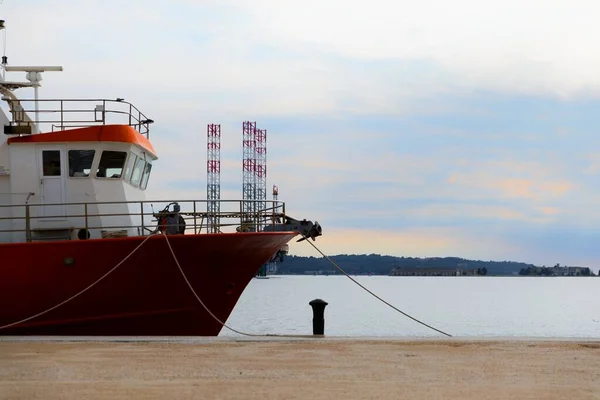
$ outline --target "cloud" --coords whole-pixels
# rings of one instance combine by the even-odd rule
[[[57,74],[43,83],[49,90],[55,88],[75,94],[84,84],[90,94],[106,95],[128,86],[128,98],[146,98],[145,93],[154,93],[152,105],[171,114],[176,112],[189,117],[199,110],[218,118],[236,113],[249,118],[254,115],[344,114],[390,114],[413,113],[416,107],[431,114],[431,106],[448,108],[449,104],[434,101],[435,96],[451,93],[470,94],[473,90],[557,96],[589,95],[597,92],[600,80],[595,72],[600,64],[600,57],[585,49],[597,47],[593,16],[599,6],[592,2],[579,3],[579,7],[564,8],[565,2],[531,2],[525,7],[513,0],[503,2],[501,6],[481,6],[478,2],[461,0],[450,7],[444,1],[430,1],[419,4],[378,0],[347,7],[338,1],[328,0],[305,4],[259,0],[251,2],[178,1],[175,6],[159,1],[103,2],[84,0],[74,3],[34,2],[37,13],[31,14],[26,6],[6,5],[10,38],[19,38],[18,47],[9,40],[9,60],[16,63],[48,62],[64,64],[68,74]],[[27,26],[17,25],[17,20],[28,20]],[[62,18],[71,22],[63,24],[53,22]]]
[[[511,0],[484,4],[473,0],[462,0],[449,3],[442,0],[432,0],[421,2],[378,0],[358,3],[346,8],[337,0],[311,0],[303,3],[281,2],[276,4],[265,0],[247,3],[246,9],[265,23],[261,24],[263,39],[270,36],[281,43],[311,44],[327,51],[353,58],[378,60],[389,59],[431,60],[443,65],[458,78],[452,85],[484,87],[498,91],[512,90],[521,93],[548,93],[566,95],[599,89],[600,80],[595,72],[600,62],[600,57],[585,49],[598,46],[595,18],[600,6],[592,0],[578,2],[576,6],[565,0],[532,0],[525,5],[517,0]]]
[[[505,198],[519,198],[537,200],[550,199],[554,197],[560,197],[570,192],[573,188],[573,184],[565,181],[539,181],[535,179],[512,178],[506,179],[487,176],[484,171],[464,174],[452,174],[448,179],[449,184],[466,187],[473,189],[482,189],[494,192],[498,196]],[[503,173],[498,170],[497,174]]]
[[[587,161],[587,164],[585,168],[582,172],[592,175],[598,175],[600,172],[600,153],[589,153],[584,155],[584,159],[588,160]]]

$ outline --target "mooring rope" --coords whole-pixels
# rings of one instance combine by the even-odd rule
[[[217,322],[222,326],[234,332],[244,336],[255,337],[287,337],[291,338],[308,337],[314,336],[302,335],[278,334],[257,334],[240,331],[228,325],[217,317],[205,304],[197,294],[182,268],[177,258],[165,231],[163,234],[174,261],[191,292],[207,313]],[[129,259],[146,241],[157,234],[150,234],[141,243],[116,265],[90,285],[67,299],[43,311],[31,316],[15,322],[0,326],[0,331],[19,324],[26,322],[43,315],[73,300],[93,287],[103,280]],[[453,336],[419,320],[389,303],[355,280],[317,247],[312,242],[308,241],[306,236],[302,235],[306,241],[337,269],[356,284],[374,297],[401,314],[416,322],[448,337]]]
[[[190,290],[198,301],[209,315],[222,326],[234,332],[244,336],[257,337],[265,336],[276,337],[298,337],[303,335],[268,334],[256,334],[244,332],[231,327],[217,317],[212,312],[204,303],[200,298],[194,289],[183,270],[172,248],[169,239],[165,233],[165,238],[167,242],[169,249],[178,268]],[[415,318],[386,301],[358,282],[349,275],[315,245],[312,242],[308,241],[306,236],[302,235],[306,241],[310,244],[327,260],[336,268],[355,283],[370,294],[382,302],[398,312],[416,322],[448,337],[452,337],[453,336],[445,332],[423,322]]]
[[[23,319],[19,321],[8,324],[0,327],[0,331],[1,330],[26,322],[43,315],[73,300],[87,291],[103,280],[113,272],[132,256],[149,238],[156,234],[152,234],[148,236],[132,251],[116,265],[111,269],[90,285],[79,292],[73,295],[67,299],[59,303],[54,306],[47,309],[32,316]]]
[[[426,327],[444,335],[449,337],[453,336],[443,331],[425,323],[403,311],[383,299],[361,284],[349,275],[330,258],[325,254],[314,244],[310,241],[308,239],[306,236],[302,235],[306,241],[337,269],[343,274],[364,290],[383,303],[410,319]]]
[[[193,287],[182,268],[178,260],[172,247],[169,239],[165,232],[163,234],[174,261],[186,283],[192,293],[200,304],[209,315],[217,322],[222,326],[234,332],[244,336],[250,336],[254,337],[259,336],[266,336],[261,334],[254,334],[241,331],[231,327],[217,317],[205,304],[201,299]]]
[[[112,268],[94,282],[82,290],[63,301],[41,312],[15,322],[0,326],[0,331],[23,323],[39,317],[52,311],[75,299],[102,281],[128,260],[150,237],[158,235],[160,233],[154,233],[149,235],[135,248],[131,252]],[[290,337],[294,338],[305,337],[313,337],[306,335],[293,335],[271,334],[256,334],[244,332],[233,328],[226,324],[213,314],[200,298],[189,281],[182,268],[173,250],[166,233],[163,233],[172,256],[179,270],[188,286],[198,301],[211,317],[224,327],[234,332],[244,336],[257,337],[274,337]]]

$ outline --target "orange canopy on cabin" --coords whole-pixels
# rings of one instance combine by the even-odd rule
[[[15,137],[8,139],[8,144],[15,143],[58,143],[81,142],[118,142],[136,144],[149,152],[156,157],[156,153],[150,141],[143,135],[130,126],[124,125],[100,125],[89,127],[37,134]]]

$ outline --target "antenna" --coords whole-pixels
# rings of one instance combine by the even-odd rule
[[[34,133],[38,133],[38,115],[39,111],[38,100],[38,89],[42,80],[42,72],[51,71],[59,72],[64,70],[62,66],[7,66],[6,45],[6,29],[4,20],[0,20],[0,30],[3,31],[3,54],[1,59],[2,75],[2,80],[0,84],[10,85],[14,88],[29,86],[34,87],[35,120],[35,123],[33,127]],[[12,83],[5,82],[6,72],[26,72],[26,78],[29,82],[29,84],[16,82]]]
[[[63,71],[63,67],[61,66],[7,66],[6,65],[5,70],[11,72],[35,72],[58,71]]]
[[[0,20],[0,28],[3,32],[3,48],[2,59],[1,63],[2,67],[6,67],[7,62],[6,49],[6,32],[4,22],[4,20]],[[5,72],[3,69],[2,74],[2,79],[4,82],[5,78]]]
[[[38,133],[38,116],[39,106],[38,102],[39,96],[38,90],[41,85],[40,83],[42,80],[42,72],[51,71],[55,71],[59,72],[64,70],[62,66],[4,66],[5,72],[26,72],[26,78],[31,84],[34,89],[34,96],[35,118],[34,133]]]

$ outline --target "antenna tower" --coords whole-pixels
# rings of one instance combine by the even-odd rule
[[[267,187],[266,189],[267,171],[267,129],[256,129],[254,137],[255,137],[255,198],[258,202],[256,204],[257,210],[256,208],[257,213],[264,213],[266,209]]]
[[[255,142],[256,122],[244,121],[243,124],[243,136],[242,140],[243,144],[243,158],[242,167],[243,171],[242,200],[242,211],[245,220],[251,219],[256,210],[254,201],[256,197],[255,192],[255,171],[256,167],[255,146]]]
[[[207,129],[207,197],[208,231],[211,233],[219,233],[220,213],[220,150],[221,126],[216,124],[208,124]]]

